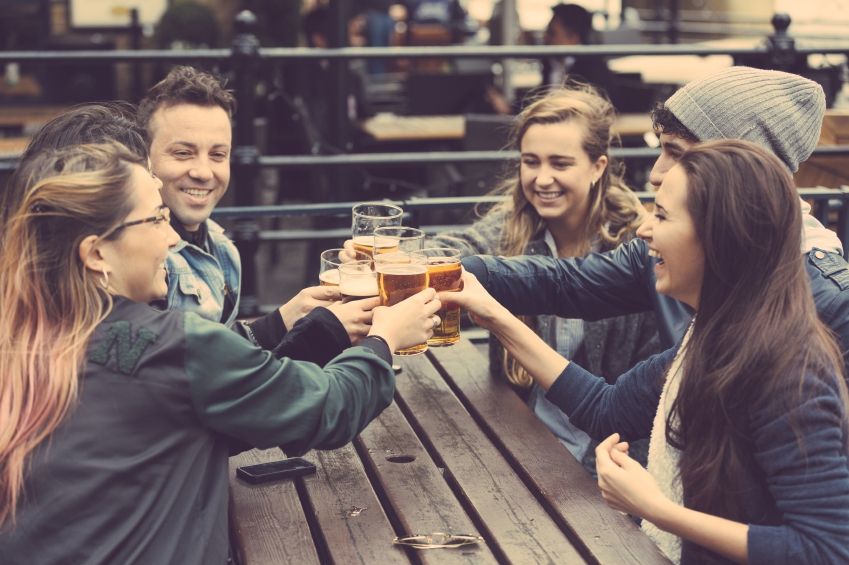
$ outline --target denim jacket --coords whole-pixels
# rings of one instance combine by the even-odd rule
[[[209,237],[214,247],[215,256],[210,255],[198,247],[182,240],[172,249],[166,261],[166,269],[168,277],[167,309],[189,311],[196,313],[207,320],[229,324],[234,321],[238,313],[241,276],[241,265],[239,253],[234,244],[224,234],[224,229],[212,220],[207,220]],[[224,296],[227,292],[234,295],[234,308],[228,320],[221,320],[224,304]]]

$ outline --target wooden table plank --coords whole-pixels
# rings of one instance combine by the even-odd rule
[[[544,563],[585,564],[584,560],[550,516],[472,419],[426,356],[397,358],[404,370],[397,378],[396,397],[407,419],[444,468],[444,476],[454,490],[476,514],[476,522],[487,530],[482,534],[493,543],[493,549],[511,563]]]
[[[430,348],[428,355],[474,417],[483,424],[490,438],[514,463],[514,467],[524,473],[526,480],[535,485],[541,495],[553,508],[573,535],[573,541],[584,545],[583,550],[603,565],[626,563],[641,564],[670,564],[667,559],[650,539],[628,518],[609,508],[601,497],[596,482],[581,465],[533,414],[506,383],[491,378],[487,361],[468,341],[461,341],[451,348]],[[547,453],[546,458],[537,457],[541,453]]]
[[[394,404],[389,407],[361,433],[358,440],[363,459],[386,497],[401,531],[407,534],[426,534],[437,532],[460,534],[479,535],[478,531],[463,509],[436,466],[418,439],[398,407]],[[419,551],[417,555],[421,562],[427,564],[494,564],[498,561],[486,545],[480,544],[454,549]]]
[[[402,548],[391,544],[395,534],[370,483],[365,471],[352,445],[330,451],[313,451],[303,456],[317,465],[317,473],[299,478],[305,492],[305,509],[309,512],[308,519],[317,526],[323,547],[319,549],[323,562],[327,561],[341,565],[356,564],[410,564],[409,559]]]
[[[266,451],[253,450],[230,458],[230,507],[231,529],[238,552],[237,561],[244,565],[319,564],[319,559],[293,479],[253,485],[235,478],[236,467],[272,461],[286,458],[281,450],[275,448]]]

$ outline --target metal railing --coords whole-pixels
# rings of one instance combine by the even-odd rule
[[[335,202],[331,203],[237,207],[218,207],[212,213],[212,218],[217,220],[230,219],[249,219],[315,216],[350,218],[351,208],[360,202]],[[448,229],[462,229],[463,226],[421,225],[421,213],[437,210],[454,210],[471,209],[479,206],[483,209],[510,199],[506,196],[412,198],[404,200],[385,200],[384,202],[402,207],[407,215],[405,225],[421,228],[429,235],[435,235]],[[813,204],[811,214],[824,225],[836,224],[836,232],[844,246],[844,255],[848,250],[844,244],[849,241],[849,185],[833,189],[822,187],[797,189],[801,198]],[[260,232],[259,239],[263,241],[320,240],[342,240],[350,238],[350,227],[334,229],[307,229],[267,230]],[[655,192],[643,191],[634,193],[642,203],[654,203]],[[831,221],[835,214],[837,219]]]
[[[23,52],[0,51],[0,63],[13,62],[39,63],[81,61],[100,64],[154,62],[218,62],[228,64],[235,76],[234,84],[239,103],[231,162],[236,207],[215,210],[212,217],[234,219],[233,238],[243,260],[242,315],[251,315],[257,311],[255,254],[260,241],[280,240],[261,232],[256,221],[259,217],[341,213],[342,208],[350,209],[349,204],[312,205],[318,207],[252,207],[254,181],[260,167],[340,167],[356,165],[398,165],[438,163],[491,162],[517,158],[516,153],[495,151],[278,156],[261,156],[257,149],[253,123],[256,112],[254,91],[263,61],[307,60],[328,60],[332,71],[330,89],[338,98],[332,106],[330,142],[336,147],[347,147],[346,80],[344,62],[351,59],[486,58],[497,60],[508,58],[537,58],[554,56],[607,57],[639,55],[755,55],[764,57],[777,69],[789,68],[799,55],[849,53],[849,44],[798,47],[788,33],[789,17],[778,15],[772,19],[775,31],[762,46],[748,48],[689,45],[649,45],[421,47],[361,48],[336,47],[327,49],[282,48],[262,48],[254,32],[256,17],[244,10],[236,18],[236,34],[230,49],[106,51],[57,51]],[[818,217],[826,219],[830,201],[838,211],[839,235],[847,242],[845,188],[834,191],[813,190],[805,195],[817,203]],[[412,214],[429,207],[459,207],[472,205],[463,199],[430,199],[429,204],[417,199],[403,203]],[[660,154],[656,148],[623,148],[614,150],[614,155],[624,159],[654,159]],[[345,35],[344,2],[333,3],[336,16],[331,40],[340,45]],[[814,155],[840,155],[849,153],[849,146],[817,148]],[[15,168],[15,159],[0,160],[0,170]],[[297,237],[315,237],[321,234],[304,229]],[[651,198],[647,193],[641,193],[641,199]]]

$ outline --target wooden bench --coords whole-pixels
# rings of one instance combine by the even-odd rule
[[[487,360],[465,339],[451,348],[432,348],[426,355],[396,359],[403,369],[397,378],[395,401],[351,444],[337,451],[315,451],[304,456],[318,466],[316,475],[252,486],[235,479],[235,467],[284,457],[279,450],[247,452],[231,460],[231,526],[238,564],[249,565],[272,563],[465,563],[666,564],[670,563],[630,519],[606,507],[594,480],[506,384],[490,378]],[[455,549],[416,550],[392,545],[393,536],[436,532],[481,535],[486,542]]]

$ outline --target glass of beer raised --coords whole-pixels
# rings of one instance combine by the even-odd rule
[[[373,261],[369,259],[368,260],[352,261],[341,264],[338,269],[339,277],[339,289],[343,303],[353,300],[358,300],[378,296],[377,276],[373,267]]]
[[[374,229],[374,248],[375,254],[380,254],[398,252],[409,253],[423,249],[425,238],[425,232],[419,229],[400,226],[385,226]]]
[[[429,281],[429,286],[439,292],[455,292],[461,290],[461,279],[462,273],[461,254],[459,250],[451,248],[429,248],[414,253],[411,255],[425,257],[428,263]],[[434,329],[432,338],[427,341],[428,346],[440,347],[453,345],[460,340],[460,306],[451,308],[442,308],[436,313],[441,320],[440,325]]]
[[[319,276],[320,286],[339,286],[339,267],[348,260],[341,259],[349,255],[345,249],[341,248],[327,250],[321,253],[321,258]],[[363,253],[355,252],[354,260],[371,260],[370,256]]]
[[[352,207],[352,239],[355,250],[373,256],[374,229],[384,226],[400,226],[403,213],[402,209],[397,206],[376,202],[358,204]]]
[[[427,258],[399,252],[375,255],[375,268],[378,279],[378,288],[381,306],[392,306],[428,288],[428,273]],[[396,351],[394,355],[409,356],[424,353],[427,349],[427,342],[413,347]]]

